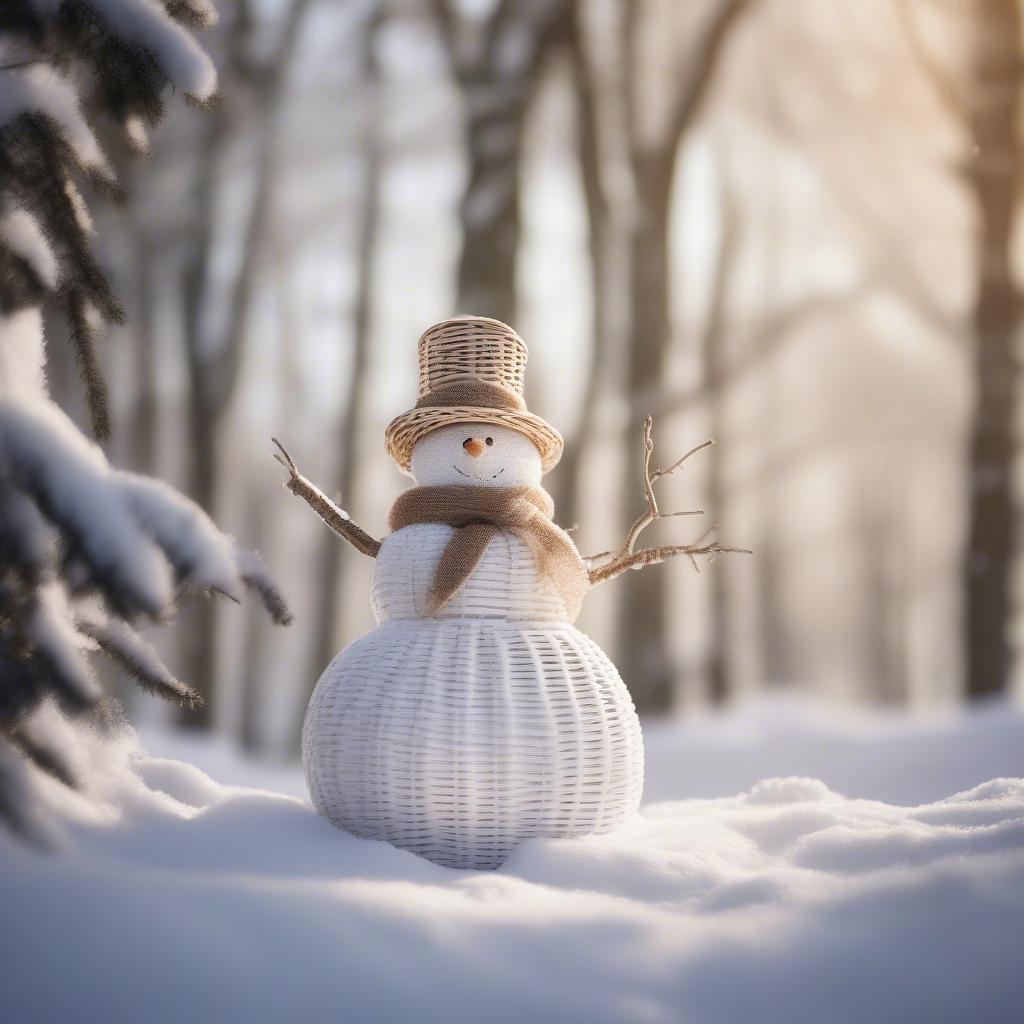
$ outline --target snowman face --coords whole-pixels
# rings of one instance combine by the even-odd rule
[[[466,423],[442,427],[430,432],[417,442],[412,452],[411,469],[416,483],[421,486],[480,486],[489,487],[536,486],[540,484],[542,473],[541,454],[531,440],[517,431],[492,424]]]

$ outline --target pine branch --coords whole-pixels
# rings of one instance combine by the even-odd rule
[[[10,634],[10,630],[6,628],[0,631],[0,678],[4,682],[0,689],[0,734],[13,728],[38,706],[47,693],[47,682],[31,659],[25,655],[24,644],[18,643]],[[0,605],[3,609],[3,619],[9,621],[11,606],[4,588],[0,588]]]
[[[76,624],[80,632],[94,641],[101,651],[120,666],[143,689],[183,707],[193,709],[204,705],[201,695],[176,677],[163,663],[154,648],[127,624],[117,619],[109,619],[104,621],[79,618]]]
[[[42,818],[32,789],[27,766],[14,745],[0,734],[0,822],[6,822],[12,832],[40,849],[48,848],[53,837],[50,829]]]
[[[275,624],[285,626],[291,625],[294,619],[286,601],[259,557],[253,552],[239,550],[237,554],[238,570],[241,578],[246,587],[258,596]]]
[[[186,27],[196,31],[208,29],[214,26],[217,22],[217,12],[215,6],[207,0],[163,0],[163,5],[170,17]]]
[[[43,740],[32,735],[31,730],[22,724],[14,728],[8,735],[8,739],[12,746],[18,750],[41,770],[68,787],[74,789],[78,788],[79,782],[70,764],[61,752]]]
[[[30,307],[42,305],[48,289],[38,273],[24,257],[12,249],[0,237],[0,315],[9,315]]]
[[[58,261],[61,284],[57,296],[69,323],[71,340],[86,389],[88,406],[95,436],[101,440],[109,436],[109,416],[106,386],[96,356],[103,321],[119,323],[124,319],[123,309],[114,295],[108,279],[96,261],[89,225],[82,211],[81,199],[70,176],[86,172],[56,122],[43,113],[25,113],[0,129],[0,177],[20,205],[35,217]]]

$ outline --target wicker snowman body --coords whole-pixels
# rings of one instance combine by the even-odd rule
[[[567,837],[609,831],[623,822],[639,805],[644,780],[641,730],[631,699],[615,668],[596,644],[573,626],[581,598],[544,559],[554,537],[589,587],[586,570],[571,540],[550,521],[550,501],[538,482],[561,454],[561,435],[526,409],[522,397],[527,348],[510,327],[484,318],[462,318],[430,328],[419,341],[420,391],[416,408],[392,421],[386,436],[389,453],[420,485],[411,491],[480,496],[487,490],[501,507],[490,517],[399,524],[379,543],[355,525],[294,469],[290,488],[310,502],[336,531],[376,559],[371,600],[378,627],[339,653],[322,674],[310,702],[302,733],[303,764],[312,801],[323,816],[356,835],[389,842],[448,867],[487,869],[499,866],[517,844],[532,837]],[[436,597],[448,558],[472,529],[484,530],[455,585]],[[542,524],[529,506],[526,528],[500,528],[502,509],[520,493],[541,494]]]
[[[382,839],[449,867],[486,869],[498,866],[518,843],[533,836],[564,837],[612,830],[637,809],[643,785],[643,750],[639,723],[625,685],[601,649],[570,623],[557,593],[538,575],[531,552],[517,536],[502,533],[495,537],[463,589],[434,617],[422,614],[433,569],[452,531],[440,524],[407,527],[384,539],[374,573],[373,604],[379,627],[343,650],[324,671],[310,703],[303,731],[303,762],[313,803],[332,822],[361,837]]]

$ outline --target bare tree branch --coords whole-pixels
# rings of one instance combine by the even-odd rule
[[[670,121],[669,139],[679,140],[699,114],[720,63],[720,58],[735,22],[752,6],[751,0],[724,0],[710,18],[701,43],[696,49],[696,60],[685,88],[677,93]]]

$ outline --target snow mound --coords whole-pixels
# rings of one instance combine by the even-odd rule
[[[998,778],[913,807],[841,794],[813,777],[768,777],[735,796],[655,802],[614,835],[525,843],[497,873],[448,871],[382,843],[360,840],[332,828],[300,798],[216,782],[191,764],[145,754],[127,739],[116,758],[95,759],[97,784],[89,802],[61,793],[69,849],[43,857],[0,836],[4,1008],[12,1021],[280,1021],[284,1020],[447,1021],[1017,1021],[1024,1003],[1024,979],[1018,965],[1024,928],[1024,778]],[[667,763],[654,760],[651,773],[660,778]]]

